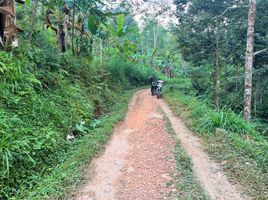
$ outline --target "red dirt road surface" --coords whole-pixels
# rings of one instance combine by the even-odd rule
[[[174,140],[168,133],[166,129],[166,123],[161,112],[159,112],[159,107],[165,112],[169,119],[183,147],[191,158],[193,163],[193,170],[195,175],[209,197],[213,200],[237,200],[248,199],[239,193],[236,186],[232,185],[228,180],[217,164],[209,160],[208,156],[203,150],[199,139],[192,135],[180,119],[174,117],[172,113],[164,101],[151,96],[149,90],[143,90],[136,93],[130,102],[128,111],[125,120],[114,129],[114,133],[103,154],[92,162],[88,167],[88,173],[92,180],[89,180],[77,194],[74,200],[156,200],[167,199],[171,200],[177,198],[177,192],[172,179],[172,174],[176,172],[173,151],[175,144]]]

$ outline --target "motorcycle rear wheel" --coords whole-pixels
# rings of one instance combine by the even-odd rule
[[[156,91],[157,99],[160,99],[161,95],[161,92],[158,90]]]

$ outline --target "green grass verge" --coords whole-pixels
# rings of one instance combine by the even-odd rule
[[[213,110],[203,102],[202,102],[195,98],[176,91],[171,92],[166,86],[165,95],[165,99],[170,106],[174,113],[176,115],[184,119],[192,130],[201,137],[206,150],[212,159],[221,164],[222,168],[226,173],[231,181],[240,183],[246,193],[256,200],[261,200],[268,199],[268,173],[267,169],[268,163],[268,142],[266,137],[255,131],[255,126],[256,125],[244,122],[242,118],[229,111],[222,110],[218,111]],[[217,133],[216,128],[224,129],[225,131]]]
[[[109,108],[117,102],[117,95],[120,91],[124,91],[147,84],[148,77],[153,69],[133,63],[125,63],[119,58],[110,59],[109,61],[101,63],[89,60],[87,56],[75,57],[67,53],[62,56],[58,51],[56,46],[52,44],[43,49],[39,49],[45,45],[25,46],[25,50],[20,50],[16,52],[0,52],[0,100],[0,199],[6,200],[14,197],[20,199],[25,191],[30,191],[40,182],[40,178],[52,173],[57,166],[69,157],[69,152],[75,150],[80,143],[78,142],[68,144],[65,140],[66,136],[71,133],[81,136],[92,134],[92,128],[96,127],[101,122],[107,119],[99,118],[109,112]],[[26,52],[31,52],[34,54],[30,56]],[[48,43],[44,38],[43,42]],[[91,135],[92,140],[96,139]]]
[[[85,135],[77,139],[73,142],[69,142],[70,151],[69,152],[66,160],[64,160],[54,168],[50,174],[42,177],[38,178],[35,186],[29,191],[25,190],[22,187],[17,197],[14,197],[14,199],[25,199],[29,200],[50,199],[62,199],[66,200],[71,198],[81,183],[81,181],[85,175],[83,169],[91,160],[95,156],[102,150],[105,144],[109,139],[111,135],[113,127],[120,121],[123,119],[127,110],[128,102],[130,98],[136,90],[132,90],[122,94],[118,94],[116,103],[111,107],[109,112],[103,117],[99,118],[96,122],[93,128]]]
[[[170,121],[166,115],[162,110],[161,113],[163,113],[164,119],[166,123],[166,128],[169,134],[172,136],[176,143],[173,153],[175,158],[176,164],[176,173],[174,173],[175,185],[175,186],[177,190],[176,199],[181,200],[209,200],[203,189],[200,184],[197,180],[193,173],[192,167],[193,167],[192,161],[188,154],[187,153],[183,148],[180,143],[173,129]]]

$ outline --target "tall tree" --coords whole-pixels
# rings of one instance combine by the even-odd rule
[[[16,47],[18,46],[17,34],[22,30],[18,28],[16,24],[16,3],[14,2],[23,3],[21,4],[25,3],[24,0],[1,0],[0,3],[0,49],[5,49],[5,47],[10,45],[11,43],[11,46]]]
[[[74,56],[75,54],[74,39],[75,29],[75,16],[76,8],[75,10],[76,6],[76,0],[74,0],[73,3],[73,9],[72,24],[72,37],[71,35],[72,39],[71,37],[72,43],[72,52]]]
[[[255,25],[256,7],[256,0],[249,0],[249,4],[248,21],[247,41],[246,59],[245,70],[245,84],[244,99],[245,103],[244,108],[244,117],[246,121],[250,121],[251,117],[251,110],[252,90],[252,72],[253,68],[254,50],[254,29]]]
[[[37,21],[38,13],[38,6],[39,0],[35,0],[34,9],[32,16],[32,20],[30,30],[30,34],[29,36],[30,40],[31,40],[34,28]]]

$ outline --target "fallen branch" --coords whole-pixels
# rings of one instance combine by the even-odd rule
[[[267,48],[260,50],[254,53],[254,57],[255,56],[264,52],[268,50],[268,48]]]
[[[223,16],[230,10],[241,8],[247,8],[248,6],[249,5],[243,6],[233,6],[235,5],[232,6],[227,8],[219,15],[213,18],[214,20]]]

